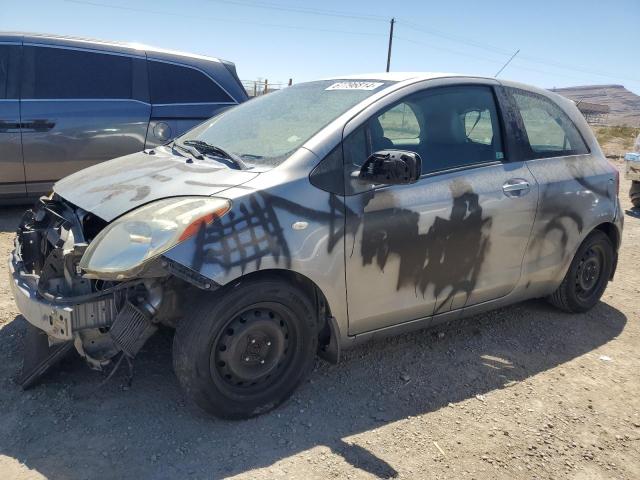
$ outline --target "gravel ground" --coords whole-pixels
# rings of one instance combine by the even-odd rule
[[[585,315],[563,315],[541,300],[527,302],[445,326],[372,343],[348,352],[337,367],[318,360],[313,374],[288,403],[270,414],[248,421],[229,422],[207,417],[187,406],[170,367],[171,331],[161,332],[148,343],[136,362],[136,375],[130,388],[125,385],[124,370],[97,392],[93,391],[103,378],[74,357],[66,361],[34,389],[23,393],[14,382],[19,370],[25,321],[18,313],[8,289],[4,260],[0,269],[0,478],[49,478],[91,479],[96,478],[276,478],[503,478],[640,479],[640,301],[640,258],[634,248],[640,237],[640,219],[627,215],[618,273],[597,307]],[[9,252],[20,209],[0,209],[0,259]],[[628,209],[628,182],[622,181],[622,200]]]

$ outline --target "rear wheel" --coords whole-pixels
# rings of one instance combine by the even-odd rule
[[[631,187],[629,193],[631,201],[634,207],[639,208],[640,208],[640,182],[638,181],[632,181]]]
[[[552,304],[565,311],[575,313],[585,312],[593,307],[600,299],[606,288],[614,263],[614,250],[611,241],[603,232],[596,230],[587,237],[579,248],[562,283],[558,288],[549,298]]]
[[[246,418],[271,410],[289,397],[311,369],[317,347],[316,315],[312,304],[304,293],[293,285],[275,279],[243,282],[216,295],[201,298],[192,308],[192,313],[178,324],[173,346],[174,370],[188,397],[203,409],[219,417],[235,419]]]

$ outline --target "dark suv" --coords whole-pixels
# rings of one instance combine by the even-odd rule
[[[162,144],[227,107],[245,101],[247,95],[239,80],[233,63],[210,57],[166,51],[145,46],[40,35],[0,33],[0,202],[21,201],[49,192],[54,181],[99,162]]]

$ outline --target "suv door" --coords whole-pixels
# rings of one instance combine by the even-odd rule
[[[523,258],[536,212],[537,184],[523,162],[510,162],[503,145],[502,123],[491,86],[466,85],[422,90],[375,114],[343,142],[345,165],[347,231],[355,234],[350,254],[347,239],[346,268],[350,335],[454,310],[507,295],[516,285],[520,277]],[[399,149],[415,151],[422,157],[422,177],[415,185],[381,186],[364,185],[353,175],[370,153],[381,149]]]
[[[48,45],[29,44],[25,41],[24,48],[21,107],[22,111],[23,152],[28,195],[38,194],[48,191],[56,180],[91,165],[143,149],[151,109],[147,99],[147,79],[145,58],[114,53]]]
[[[148,63],[150,94],[152,106],[151,119],[146,139],[146,149],[165,143],[172,138],[178,136],[212,116],[222,109],[237,104],[230,94],[209,76],[199,69],[191,66],[182,65],[165,60],[149,58]]]
[[[0,197],[24,197],[26,192],[24,169],[22,159],[22,152],[20,126],[19,83],[20,45],[12,43],[4,43],[0,42]]]

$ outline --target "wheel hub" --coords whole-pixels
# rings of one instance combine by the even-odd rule
[[[279,368],[288,352],[288,327],[286,323],[276,311],[266,308],[253,308],[238,315],[229,323],[216,343],[215,350],[212,354],[212,369],[226,382],[236,387],[245,388],[254,386],[270,379],[272,374]]]
[[[588,294],[598,283],[601,272],[601,263],[599,255],[594,250],[589,250],[581,262],[577,277],[577,283],[583,293]]]

